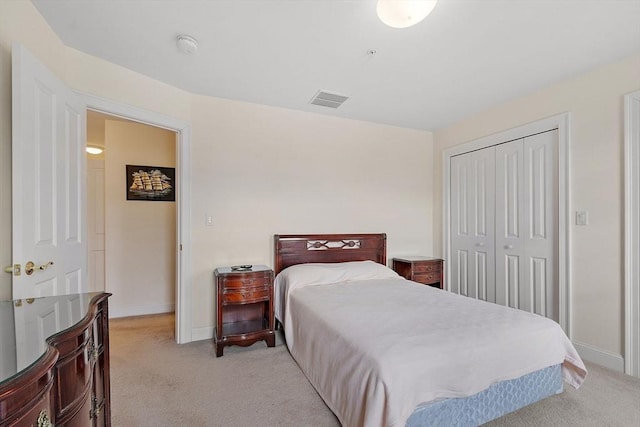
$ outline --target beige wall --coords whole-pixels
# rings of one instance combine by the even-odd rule
[[[624,352],[623,334],[624,330],[623,251],[623,95],[640,87],[640,56],[634,56],[622,61],[603,67],[532,94],[475,115],[434,133],[434,155],[435,159],[434,178],[434,222],[435,250],[442,252],[442,151],[446,148],[564,112],[571,113],[570,168],[570,199],[571,291],[573,340],[618,356]],[[575,227],[575,210],[589,210],[589,225]]]
[[[193,263],[192,323],[198,337],[211,333],[214,317],[212,272],[215,267],[246,262],[272,265],[272,235],[276,233],[314,232],[387,232],[389,256],[407,254],[432,254],[432,133],[424,132],[193,95],[112,64],[63,46],[29,1],[0,2],[0,71],[0,144],[3,180],[0,184],[0,232],[1,264],[11,263],[10,250],[10,152],[10,45],[13,40],[21,42],[74,89],[111,99],[189,122],[192,127],[192,198],[190,207]],[[10,296],[10,279],[4,276],[0,285],[0,298]],[[213,216],[213,227],[205,227],[205,213]]]
[[[173,311],[175,298],[176,252],[176,202],[126,200],[127,185],[125,171],[126,165],[141,165],[167,167],[175,167],[176,134],[166,130],[137,123],[105,120],[105,266],[106,291],[113,294],[110,300],[110,314],[114,317]]]
[[[194,313],[213,313],[212,271],[214,267],[241,263],[273,265],[272,234],[301,233],[386,232],[388,236],[388,255],[409,254],[430,254],[432,250],[431,222],[432,146],[430,133],[256,105],[204,97],[194,97],[192,118],[194,143],[193,152],[193,212],[194,296]],[[211,325],[212,318],[194,316],[194,328]],[[213,216],[213,227],[205,227],[205,213]]]

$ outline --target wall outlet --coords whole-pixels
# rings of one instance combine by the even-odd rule
[[[576,211],[576,225],[588,225],[588,211]]]

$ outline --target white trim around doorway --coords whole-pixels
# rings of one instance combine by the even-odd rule
[[[178,119],[111,100],[82,92],[75,92],[84,100],[88,109],[108,114],[177,132],[176,158],[176,172],[178,179],[178,185],[176,195],[177,210],[176,244],[176,291],[175,314],[175,334],[176,342],[180,344],[192,342],[192,324],[191,311],[192,303],[191,284],[192,270],[191,263],[190,188],[191,179],[190,174],[191,166],[191,125],[187,122]]]
[[[625,260],[624,276],[625,296],[625,340],[624,373],[640,378],[640,268],[638,260],[640,259],[640,190],[638,186],[640,179],[640,90],[625,95],[625,112],[624,121],[625,125],[624,162],[625,179],[624,183],[625,193],[625,240],[624,244]]]
[[[451,231],[449,218],[450,210],[450,161],[453,156],[514,140],[530,135],[558,128],[558,259],[559,303],[559,324],[571,340],[572,335],[571,324],[571,291],[570,286],[571,280],[570,257],[570,200],[569,187],[570,165],[568,153],[570,141],[570,113],[565,112],[511,129],[500,132],[452,147],[443,151],[442,163],[443,167],[443,252],[446,261],[451,259],[450,231]],[[451,277],[451,262],[445,262],[446,277]]]

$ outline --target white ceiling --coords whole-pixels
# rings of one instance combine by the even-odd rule
[[[435,130],[486,108],[523,95],[596,67],[640,52],[640,0],[440,0],[431,15],[414,27],[399,29],[387,27],[376,16],[376,0],[32,0],[39,11],[66,45],[194,93],[425,130]],[[320,89],[351,96],[338,110],[308,104],[312,97]],[[188,34],[200,41],[197,55],[189,56],[178,51],[175,41],[177,34]],[[368,49],[376,49],[376,56],[367,55]]]

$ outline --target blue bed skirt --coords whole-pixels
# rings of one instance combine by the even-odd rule
[[[515,379],[502,381],[491,386],[487,389],[469,397],[448,399],[420,406],[416,409],[407,421],[407,427],[466,427],[477,426],[563,391],[563,385],[561,365],[555,365],[523,376]]]

